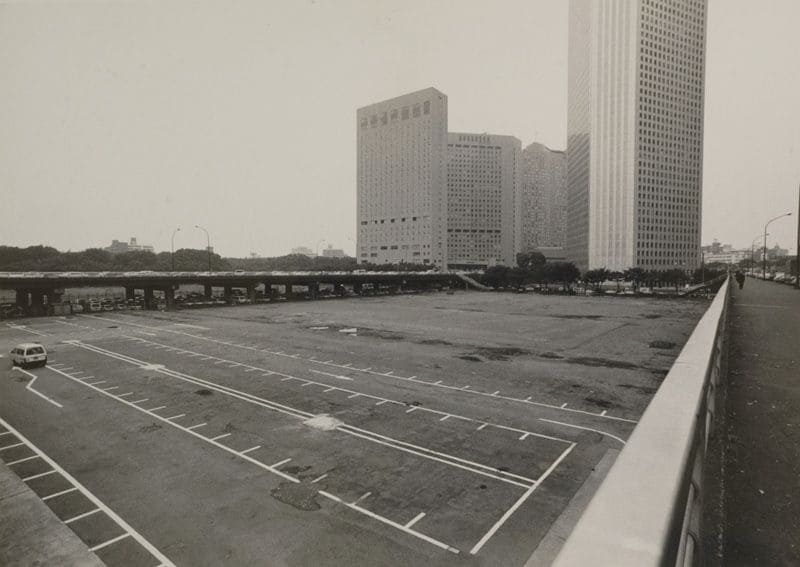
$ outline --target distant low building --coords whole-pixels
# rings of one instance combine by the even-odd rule
[[[789,252],[788,249],[782,249],[777,243],[771,248],[767,248],[767,259],[771,260],[780,258],[788,256]]]
[[[728,250],[726,251],[712,252],[704,253],[704,262],[707,264],[716,263],[733,264],[737,264],[743,260],[749,260],[751,257],[751,250]],[[755,258],[757,260],[759,256],[757,254]]]
[[[110,246],[104,248],[104,250],[113,254],[118,254],[122,253],[139,251],[148,252],[154,252],[154,247],[150,245],[138,244],[136,237],[131,237],[128,243],[114,239]]]
[[[346,256],[343,249],[335,249],[329,244],[327,248],[322,250],[322,257],[331,258],[343,258]]]
[[[317,256],[310,248],[303,246],[292,248],[291,253],[293,255],[304,255],[310,257]]]

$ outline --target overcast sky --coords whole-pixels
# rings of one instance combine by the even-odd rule
[[[516,135],[526,145],[536,140],[558,149],[565,148],[566,102],[567,1],[563,0],[431,1],[341,0],[239,2],[163,2],[23,4],[0,4],[0,244],[23,246],[41,243],[74,250],[108,245],[112,238],[127,240],[130,236],[168,251],[173,228],[180,226],[175,247],[205,247],[205,235],[193,225],[206,226],[217,251],[227,256],[283,254],[301,244],[315,249],[322,239],[349,252],[354,250],[356,207],[355,108],[433,85],[449,96],[449,130]],[[709,6],[703,217],[703,243],[718,240],[747,248],[769,218],[792,210],[793,216],[770,225],[770,240],[794,250],[800,176],[800,4],[797,0],[711,0]]]

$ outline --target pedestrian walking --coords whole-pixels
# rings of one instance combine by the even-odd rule
[[[743,272],[741,271],[737,271],[735,275],[735,278],[738,284],[740,290],[741,289],[742,289],[744,285],[745,280],[745,276]]]

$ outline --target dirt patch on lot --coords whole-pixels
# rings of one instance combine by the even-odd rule
[[[300,483],[298,484],[285,482],[281,484],[271,491],[271,495],[277,500],[303,511],[315,511],[320,509],[320,504],[316,501],[317,491],[307,485]]]
[[[451,346],[454,344],[446,340],[438,339],[426,339],[424,340],[417,341],[417,344],[425,345],[438,346],[436,345],[443,346]]]
[[[513,357],[527,355],[531,353],[527,350],[515,347],[476,347],[473,351],[461,354],[456,357],[461,359],[474,362],[495,361],[506,361]]]
[[[162,429],[162,425],[161,425],[157,423],[152,423],[152,424],[144,426],[139,427],[139,432],[143,433],[147,433]]]
[[[669,341],[656,340],[649,343],[649,348],[662,349],[673,349],[676,345],[676,343]]]
[[[626,361],[594,357],[575,357],[563,359],[567,362],[586,366],[601,367],[628,369],[634,369],[639,367],[637,364]]]

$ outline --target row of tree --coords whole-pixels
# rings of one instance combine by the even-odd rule
[[[78,252],[62,252],[52,247],[34,246],[24,248],[0,246],[0,271],[41,271],[89,271],[93,272],[110,271],[171,271],[174,267],[174,271],[205,271],[209,269],[209,253],[204,249],[180,249],[175,251],[174,256],[167,252],[156,253],[143,251],[136,251],[114,254],[102,249],[89,249]],[[355,258],[314,257],[298,254],[266,258],[224,258],[213,252],[210,256],[211,270],[216,271],[230,271],[240,269],[251,271],[347,271],[357,269],[376,271],[428,271],[432,266],[418,264],[386,264],[382,265],[364,264],[358,265]]]
[[[574,264],[566,262],[547,262],[545,257],[539,252],[517,254],[517,267],[497,266],[487,268],[482,279],[484,284],[493,287],[509,287],[516,288],[531,284],[539,284],[547,287],[552,284],[558,284],[569,290],[577,282],[582,282],[585,286],[599,291],[604,282],[615,281],[619,290],[624,282],[629,283],[635,292],[641,287],[654,287],[673,286],[677,289],[687,283],[697,283],[714,279],[726,271],[726,269],[700,268],[690,275],[680,269],[673,269],[662,271],[652,271],[636,267],[621,271],[613,271],[603,268],[589,270],[582,274]]]

